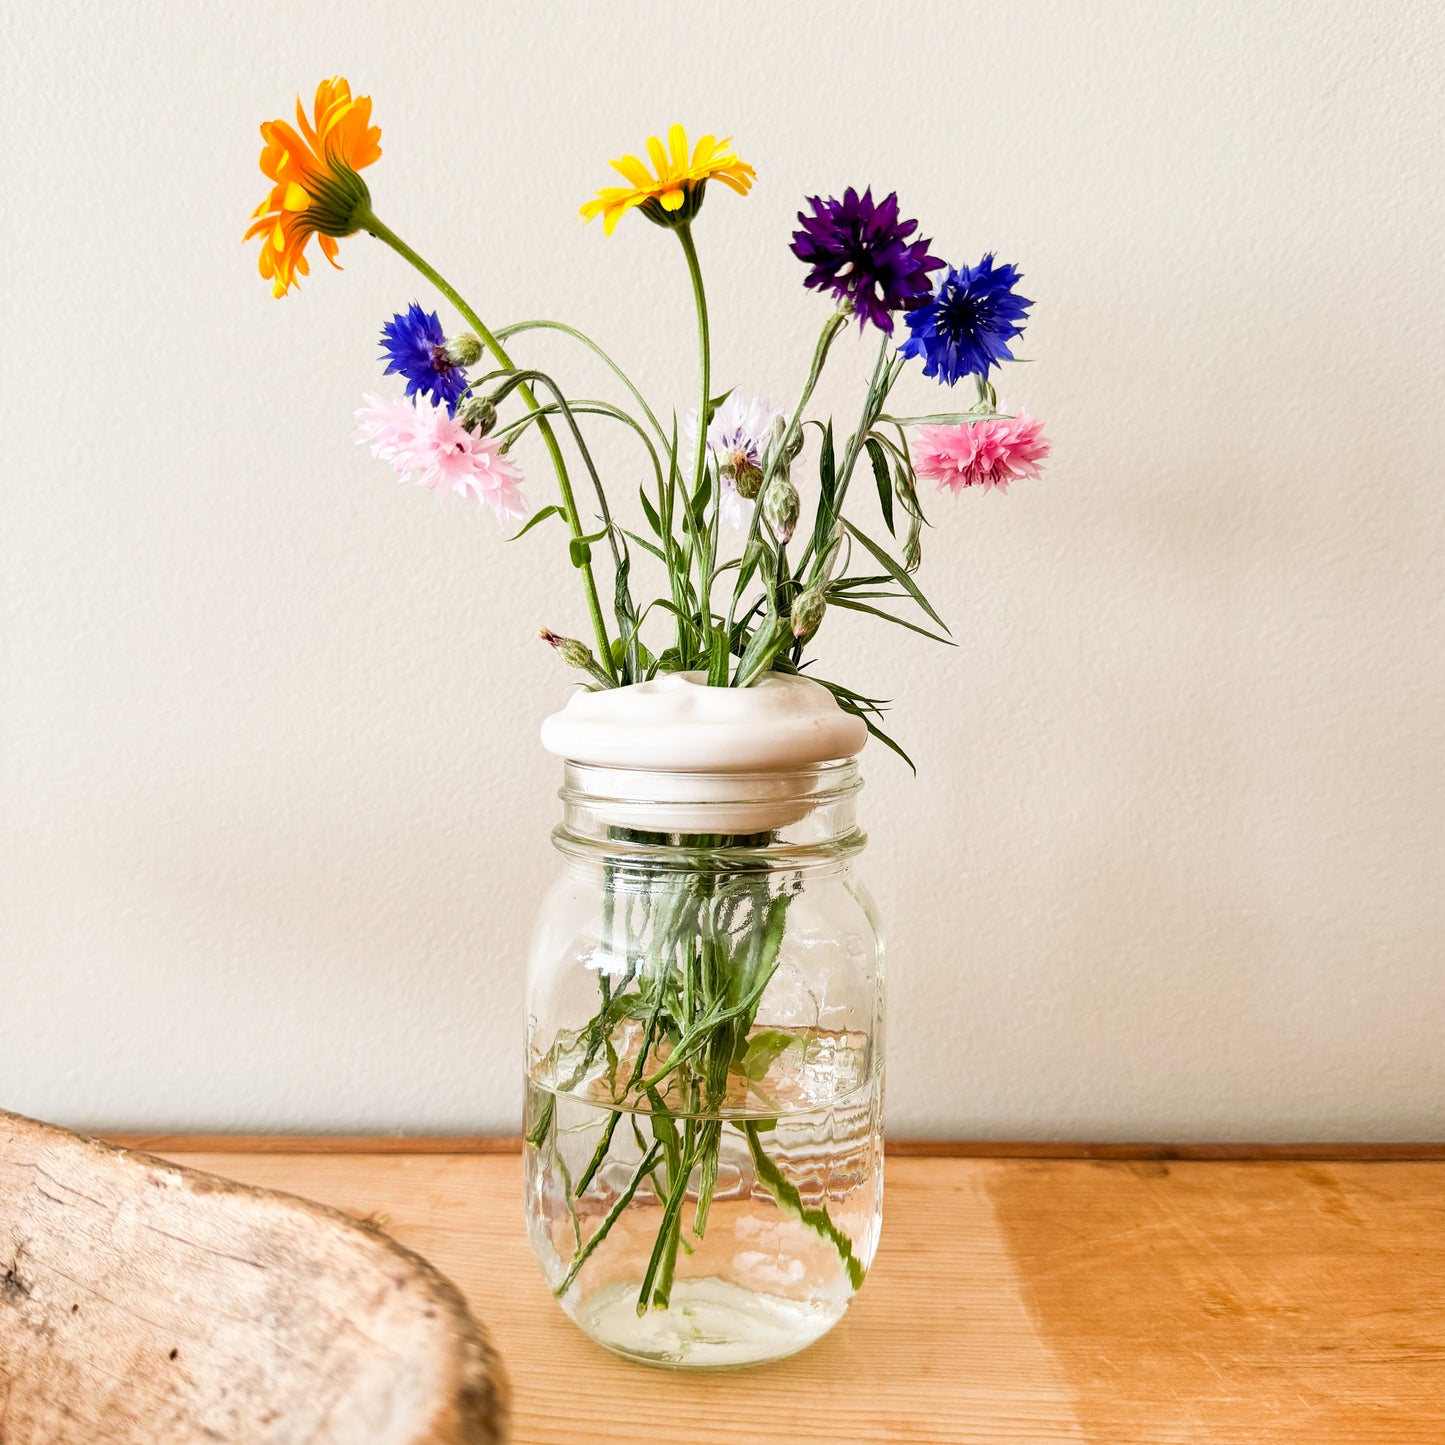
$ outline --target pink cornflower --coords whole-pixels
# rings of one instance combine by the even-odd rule
[[[420,395],[412,402],[367,394],[364,407],[357,411],[358,427],[354,440],[370,447],[374,456],[390,463],[402,481],[412,481],[443,496],[449,493],[471,495],[491,506],[502,524],[526,516],[526,505],[520,490],[522,474],[494,438],[472,434],[442,406],[436,406]]]
[[[920,426],[910,448],[917,476],[938,481],[940,488],[954,491],[974,485],[1006,491],[1011,480],[1038,477],[1039,463],[1049,454],[1051,444],[1042,434],[1042,421],[1021,412],[1016,416],[955,425]]]

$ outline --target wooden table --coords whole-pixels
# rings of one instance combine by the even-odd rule
[[[1445,1148],[1275,1151],[1102,1149],[1085,1158],[1033,1147],[890,1146],[883,1242],[866,1287],[838,1328],[810,1351],[778,1364],[724,1375],[670,1375],[616,1359],[583,1337],[554,1305],[530,1256],[521,1217],[518,1152],[508,1141],[235,1140],[144,1137],[124,1141],[230,1177],[300,1193],[376,1219],[454,1279],[493,1333],[512,1377],[516,1445],[634,1442],[763,1445],[803,1442],[914,1442],[958,1445],[1075,1441],[1098,1445],[1445,1443]]]

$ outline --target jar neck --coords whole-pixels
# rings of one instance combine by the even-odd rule
[[[822,856],[856,852],[866,840],[857,825],[856,799],[862,785],[855,759],[755,772],[685,772],[567,762],[559,795],[564,804],[564,819],[553,835],[562,851],[675,854],[701,851],[789,856],[815,849]]]

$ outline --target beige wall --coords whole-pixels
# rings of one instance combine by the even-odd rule
[[[902,1134],[1256,1138],[1445,1136],[1442,689],[1442,24],[1435,4],[682,5],[46,4],[3,16],[0,611],[0,1104],[84,1125],[507,1130],[517,1122],[522,946],[550,858],[556,769],[534,737],[567,684],[532,632],[583,627],[567,569],[544,541],[504,546],[492,521],[397,487],[347,436],[384,317],[425,290],[365,237],[283,303],[272,302],[239,235],[261,194],[256,124],[334,70],[374,96],[386,156],[370,174],[379,212],[454,275],[489,317],[564,316],[606,340],[665,407],[690,405],[694,362],[685,275],[669,239],[638,222],[607,239],[575,218],[612,156],[674,119],[732,134],[760,177],[750,199],[711,195],[698,229],[713,296],[719,381],[791,397],[822,315],[785,243],[801,195],[857,182],[896,189],[955,261],[992,248],[1021,265],[1038,307],[1008,396],[1047,417],[1056,455],[1040,482],[936,503],[923,579],[961,639],[959,651],[830,623],[820,651],[837,674],[896,699],[895,728],[922,762],[919,782],[882,753],[867,758],[870,877],[891,926],[891,1127]],[[602,384],[565,346],[539,343],[530,354],[585,393]],[[839,415],[870,356],[851,340],[833,368]],[[602,447],[621,488],[635,482],[635,455]],[[914,378],[907,399],[936,406],[934,384]]]

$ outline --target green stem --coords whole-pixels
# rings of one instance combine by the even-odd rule
[[[637,403],[664,448],[668,445],[666,433],[641,392],[622,369],[600,345],[579,330],[564,323],[540,319],[515,323],[497,329],[496,336],[503,341],[523,332],[542,329],[558,331],[576,340],[596,355],[623,384]]]
[[[882,339],[866,396],[863,410],[858,427],[849,440],[842,467],[838,475],[834,501],[834,516],[841,517],[846,494],[866,437],[871,430],[886,400],[896,373],[890,370],[885,373],[885,361],[891,338],[885,335]],[[825,548],[818,556],[812,557],[813,565],[810,581],[817,581],[826,552]],[[807,564],[813,551],[811,539],[799,567],[800,573]],[[885,381],[880,390],[880,378]]]
[[[361,228],[390,247],[422,274],[447,298],[494,356],[501,367],[509,372],[517,369],[502,344],[453,286],[422,257],[369,211],[361,220]],[[538,428],[547,447],[558,482],[565,510],[574,539],[585,535],[561,449],[550,423],[544,418],[538,422]],[[587,562],[581,568],[588,607],[598,645],[600,663],[615,683],[618,677],[591,563]],[[539,405],[530,387],[524,383],[518,389],[528,410],[539,411]]]
[[[565,1295],[595,1248],[599,1245],[631,1201],[641,1183],[656,1167],[661,1151],[655,1143],[639,1162],[629,1181],[597,1229],[574,1257],[567,1272],[561,1282],[553,1288],[554,1297],[560,1298]]]
[[[803,413],[817,383],[833,341],[850,319],[845,312],[835,311],[824,325],[815,348],[808,377],[799,400],[790,417],[781,443],[771,451],[758,494],[759,502],[754,506],[747,538],[742,555],[745,563],[758,539],[761,520],[761,500],[794,439],[800,433],[803,423]],[[747,581],[747,567],[741,566],[727,617],[727,632],[730,637],[733,630],[736,608],[740,601]],[[732,685],[739,685],[736,674]]]
[[[683,225],[676,229],[688,266],[695,304],[699,345],[701,398],[694,475],[694,491],[701,483],[706,455],[707,410],[710,398],[710,334],[706,299],[699,261],[689,226]]]
[[[706,298],[699,260],[688,224],[675,228],[687,262],[696,311],[699,348],[700,396],[693,480],[693,497],[698,496],[704,480],[707,450],[708,411],[710,400],[710,334]],[[705,544],[700,544],[698,557],[701,605],[705,614],[710,614],[710,597],[714,558],[703,553],[709,550]],[[720,500],[714,498],[715,509]]]

